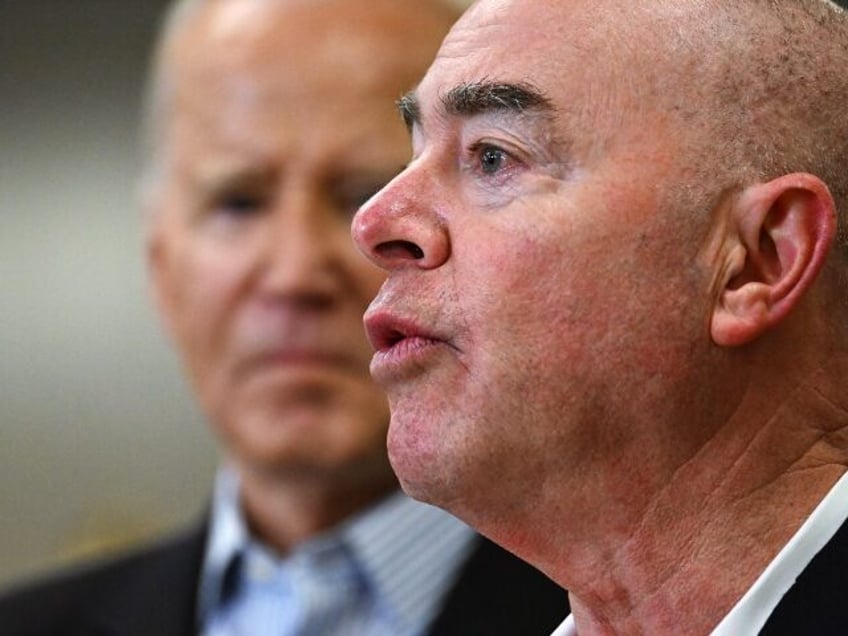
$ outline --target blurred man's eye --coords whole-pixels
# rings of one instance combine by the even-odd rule
[[[228,193],[216,198],[213,207],[216,212],[237,217],[244,217],[253,215],[258,213],[265,209],[266,202],[265,198],[259,195],[251,193],[240,193]]]
[[[347,217],[352,218],[359,208],[382,189],[398,174],[403,170],[404,166],[400,165],[394,168],[387,170],[364,171],[360,174],[349,174],[330,183],[329,187],[334,205],[342,213]]]
[[[382,184],[375,184],[371,186],[349,194],[344,202],[346,210],[353,216],[359,208],[363,205],[381,189],[386,184],[380,183]]]

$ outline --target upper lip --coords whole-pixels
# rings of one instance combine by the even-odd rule
[[[428,332],[411,319],[398,316],[384,310],[373,308],[365,313],[364,322],[367,336],[373,348],[378,352],[388,350],[398,342],[408,338],[422,338],[432,340],[442,340]]]

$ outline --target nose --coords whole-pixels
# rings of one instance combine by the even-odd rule
[[[439,213],[435,202],[441,199],[435,195],[434,184],[409,167],[363,206],[354,217],[352,225],[353,239],[362,253],[378,266],[388,271],[408,267],[423,269],[434,269],[445,263],[450,255],[450,242],[445,216]]]
[[[327,302],[347,284],[345,262],[345,242],[348,252],[354,253],[342,224],[335,223],[331,214],[317,197],[305,192],[296,191],[287,193],[283,200],[269,217],[270,226],[264,237],[264,265],[262,269],[262,286],[271,297],[308,300],[314,303]]]

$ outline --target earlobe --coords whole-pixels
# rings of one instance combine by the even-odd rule
[[[822,181],[810,174],[792,174],[746,188],[734,202],[727,227],[733,247],[725,252],[723,266],[724,276],[716,297],[710,324],[711,336],[716,345],[739,346],[751,342],[781,322],[797,305],[815,280],[830,250],[836,231],[835,208],[831,195]]]
[[[160,317],[167,331],[171,333],[172,327],[171,323],[170,296],[167,283],[169,279],[167,272],[168,267],[166,251],[162,234],[161,221],[155,218],[150,221],[145,240],[145,255],[149,290]]]

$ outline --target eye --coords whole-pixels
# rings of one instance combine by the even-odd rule
[[[505,165],[509,158],[508,154],[501,149],[494,146],[485,145],[478,148],[480,167],[484,174],[493,175],[500,171]]]
[[[514,154],[498,145],[483,141],[481,141],[468,147],[467,166],[474,172],[487,178],[508,179],[513,173],[521,164]]]
[[[397,168],[385,170],[370,171],[359,174],[348,174],[342,175],[327,185],[327,192],[336,208],[347,221],[356,213],[358,209],[384,187],[401,171],[403,167],[399,166]]]
[[[222,213],[228,216],[237,217],[246,217],[254,215],[262,211],[265,207],[266,203],[265,198],[255,193],[234,191],[229,193],[224,193],[217,197],[213,206],[216,212]]]
[[[363,205],[386,184],[381,182],[367,185],[364,184],[339,192],[337,198],[337,204],[339,208],[343,213],[352,217],[361,206]]]

